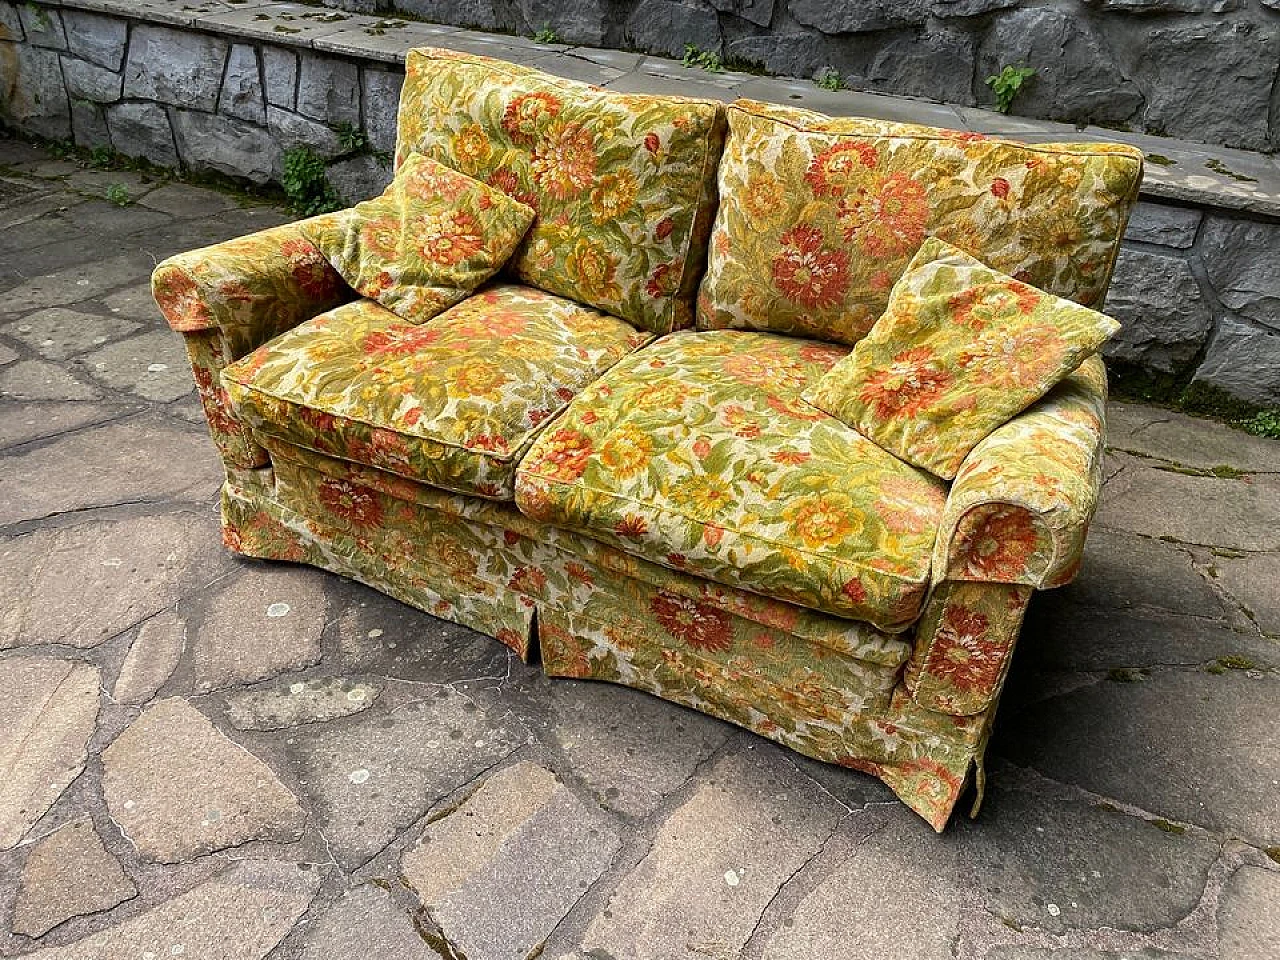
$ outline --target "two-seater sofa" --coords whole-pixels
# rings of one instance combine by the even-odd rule
[[[979,443],[951,483],[912,467],[799,397],[875,323],[895,280],[927,233],[946,239],[1005,272],[1080,304],[1101,304],[1141,174],[1141,154],[1121,145],[1022,145],[978,136],[772,106],[614,93],[484,58],[421,49],[410,53],[399,115],[397,165],[417,151],[504,191],[536,209],[537,220],[501,276],[428,322],[412,324],[353,292],[294,223],[177,256],[156,268],[155,299],[185,341],[213,439],[227,468],[221,508],[226,545],[248,556],[308,563],[357,579],[420,609],[491,635],[554,675],[618,682],[725,719],[810,756],[876,775],[940,831],[974,771],[981,799],[983,754],[1023,614],[1034,589],[1061,586],[1075,575],[1099,485],[1106,381],[1101,359],[1091,356],[1049,394]]]

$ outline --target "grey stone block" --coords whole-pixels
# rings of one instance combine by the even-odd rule
[[[0,41],[21,41],[26,38],[21,19],[16,5],[5,0],[0,0]]]
[[[1142,93],[1117,66],[1107,45],[1082,18],[1051,8],[1018,9],[998,18],[982,44],[975,86],[983,102],[990,102],[991,94],[982,80],[999,73],[1006,64],[1024,64],[1036,68],[1036,75],[1028,81],[1014,102],[1014,112],[1022,115],[1052,117],[1061,121],[1092,122],[1115,125],[1126,123],[1140,111],[1144,103]]]
[[[1200,351],[1211,329],[1212,319],[1197,282],[1186,262],[1178,257],[1126,249],[1120,252],[1104,310],[1122,323],[1121,331],[1105,348],[1106,355],[1152,370],[1172,374],[1181,374]]]
[[[112,146],[117,152],[127,156],[141,157],[163,166],[174,167],[178,166],[178,156],[176,151],[167,113],[163,107],[155,103],[138,102],[114,104],[107,109],[107,122]]]
[[[265,95],[268,104],[292,110],[295,106],[298,74],[298,56],[293,50],[263,45],[262,50]]]
[[[25,1],[18,9],[19,15],[26,34],[26,41],[35,46],[61,50],[68,48],[60,11]]]
[[[1268,122],[1270,97],[1280,63],[1280,24],[1239,21],[1230,23],[1197,23],[1162,26],[1146,31],[1134,73],[1142,77],[1147,96],[1145,123],[1148,132],[1257,150],[1269,147]]]
[[[717,10],[723,13],[729,13],[763,27],[770,26],[775,8],[775,0],[710,0],[712,6]]]
[[[518,7],[525,24],[525,32],[531,36],[544,27],[554,30],[559,42],[599,45],[604,43],[611,22],[609,5],[603,0],[518,0]]]
[[[706,6],[672,0],[641,0],[623,26],[623,38],[628,47],[653,53],[679,57],[683,56],[686,44],[691,44],[704,51],[720,52],[722,39],[718,18],[714,10]]]
[[[354,62],[307,53],[302,53],[298,83],[297,112],[306,117],[331,125],[346,123],[359,127],[360,122],[360,84],[358,67]]]
[[[243,44],[235,44],[230,50],[218,103],[219,112],[263,126],[266,122],[263,86],[255,47]]]
[[[71,106],[72,137],[77,146],[93,147],[98,146],[110,146],[110,136],[103,107],[98,104],[81,101],[74,101]]]
[[[1280,877],[1275,872],[1252,866],[1243,866],[1233,875],[1223,891],[1218,911],[1219,949],[1222,960],[1253,960],[1280,955],[1280,885]]]
[[[68,96],[73,100],[86,100],[98,103],[111,103],[119,100],[122,92],[123,78],[121,74],[86,61],[63,55],[62,66]]]
[[[725,48],[725,56],[750,63],[758,63],[766,71],[783,76],[809,78],[830,61],[826,54],[828,43],[822,35],[816,32],[796,32],[769,36],[745,37],[729,41]]]
[[[173,129],[179,155],[184,166],[196,170],[210,170],[230,176],[244,178],[256,183],[267,183],[279,169],[281,149],[267,130],[229,117],[184,110],[173,110]]]
[[[397,115],[399,101],[405,77],[402,73],[365,68],[362,75],[364,106],[364,131],[373,149],[388,152],[394,151],[396,143]]]
[[[1239,0],[1081,0],[1082,3],[1103,11],[1140,14],[1183,13],[1225,13],[1239,8]]]
[[[133,31],[125,72],[124,96],[156,101],[186,108],[211,111],[215,108],[228,45],[223,39],[207,35],[153,26],[140,26]]]
[[[1008,9],[1018,6],[1023,0],[934,0],[931,9],[932,16],[941,18],[978,16],[1000,10]]]
[[[367,153],[337,161],[328,167],[326,173],[330,183],[341,200],[349,206],[380,194],[391,181],[393,172],[389,163]]]
[[[281,149],[287,150],[300,146],[308,147],[321,156],[334,157],[342,153],[342,146],[336,132],[327,126],[294,113],[268,105],[267,112],[268,130]]]
[[[1266,407],[1280,406],[1280,333],[1271,332],[1242,320],[1227,317],[1220,320],[1203,362],[1195,373],[1194,381],[1216,387],[1250,403]]]
[[[971,104],[975,102],[972,90],[976,51],[976,42],[971,34],[947,29],[936,29],[895,40],[881,47],[867,74],[867,78],[874,86],[887,92],[938,99],[948,103]]]
[[[500,11],[498,0],[401,0],[396,5],[399,9],[429,22],[460,25],[479,30],[505,27],[509,25],[510,19],[505,12]]]
[[[64,10],[63,15],[69,50],[77,56],[113,71],[119,71],[122,67],[126,50],[127,30],[125,20],[76,10]]]
[[[18,79],[7,98],[0,98],[0,116],[22,131],[51,139],[65,139],[71,135],[70,107],[64,86],[57,51],[16,43],[12,48],[15,62],[11,68]]]
[[[1280,330],[1280,226],[1244,220],[1229,220],[1211,216],[1205,226],[1200,252],[1211,282],[1224,305],[1230,309],[1276,330]]]
[[[1134,208],[1125,235],[1126,240],[1150,243],[1184,250],[1192,245],[1203,216],[1200,210],[1140,201]]]
[[[930,11],[930,0],[864,0],[858,3],[840,3],[827,0],[790,0],[789,11],[798,23],[813,27],[826,34],[854,33],[920,24],[926,20]]]

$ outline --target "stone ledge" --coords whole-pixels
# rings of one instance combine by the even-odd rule
[[[530,39],[282,2],[210,0],[199,4],[174,0],[45,0],[45,5],[97,12],[319,51],[390,64],[400,64],[411,47],[430,45],[483,54],[535,66],[554,74],[636,92],[650,90],[729,100],[741,96],[806,107],[835,115],[860,115],[1003,135],[1031,142],[1058,140],[1116,141],[1136,145],[1149,156],[1142,191],[1144,196],[1280,218],[1280,159],[1261,154],[1179,140],[1043,121],[917,99],[853,91],[827,92],[806,81],[730,72],[711,74],[664,58],[619,51],[534,42]]]

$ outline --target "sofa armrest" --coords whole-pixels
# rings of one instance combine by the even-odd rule
[[[1102,474],[1107,380],[1102,358],[1093,355],[1039,402],[988,436],[971,451],[957,474],[945,508],[933,559],[933,583],[949,580],[1020,584],[1045,589],[1070,583],[1078,569],[1089,524],[1095,510]]]
[[[152,278],[153,296],[171,327],[182,334],[217,329],[221,334],[228,361],[238,359],[277,335],[322,312],[353,298],[354,294],[320,252],[302,233],[297,222],[172,256],[157,266]]]

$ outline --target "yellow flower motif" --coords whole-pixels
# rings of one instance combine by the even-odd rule
[[[744,188],[741,201],[746,214],[758,226],[763,227],[776,223],[786,208],[786,195],[785,188],[781,180],[768,171],[760,171],[752,174],[748,179]]]
[[[565,267],[568,274],[575,280],[584,299],[593,302],[621,300],[622,292],[615,276],[619,259],[584,238],[578,240],[573,249],[566,258]]]
[[[452,392],[461,397],[482,397],[489,400],[497,400],[501,398],[501,388],[511,380],[497,364],[472,357],[465,363],[450,367],[446,373],[452,385]]]
[[[588,188],[593,181],[597,161],[594,135],[583,124],[576,122],[556,122],[551,126],[530,153],[529,168],[535,180],[548,195],[557,199],[566,199]]]
[[[616,173],[603,176],[591,193],[592,217],[596,223],[606,223],[623,216],[628,213],[635,202],[637,194],[637,186],[634,174],[627,168],[622,168]]]
[[[626,425],[609,437],[601,447],[600,456],[604,465],[621,479],[626,479],[638,474],[646,468],[652,459],[653,451],[653,438],[640,429],[631,425]]]
[[[492,152],[491,142],[481,126],[476,123],[470,123],[455,135],[452,145],[452,152],[462,170],[470,172],[481,169],[488,160]]]
[[[811,549],[819,549],[834,546],[860,531],[862,522],[847,494],[832,491],[802,498],[791,505],[784,512],[784,516],[793,532]]]
[[[734,494],[718,477],[704,475],[691,477],[676,484],[669,492],[671,499],[676,505],[692,510],[695,514],[715,516],[720,515],[736,501]]]

